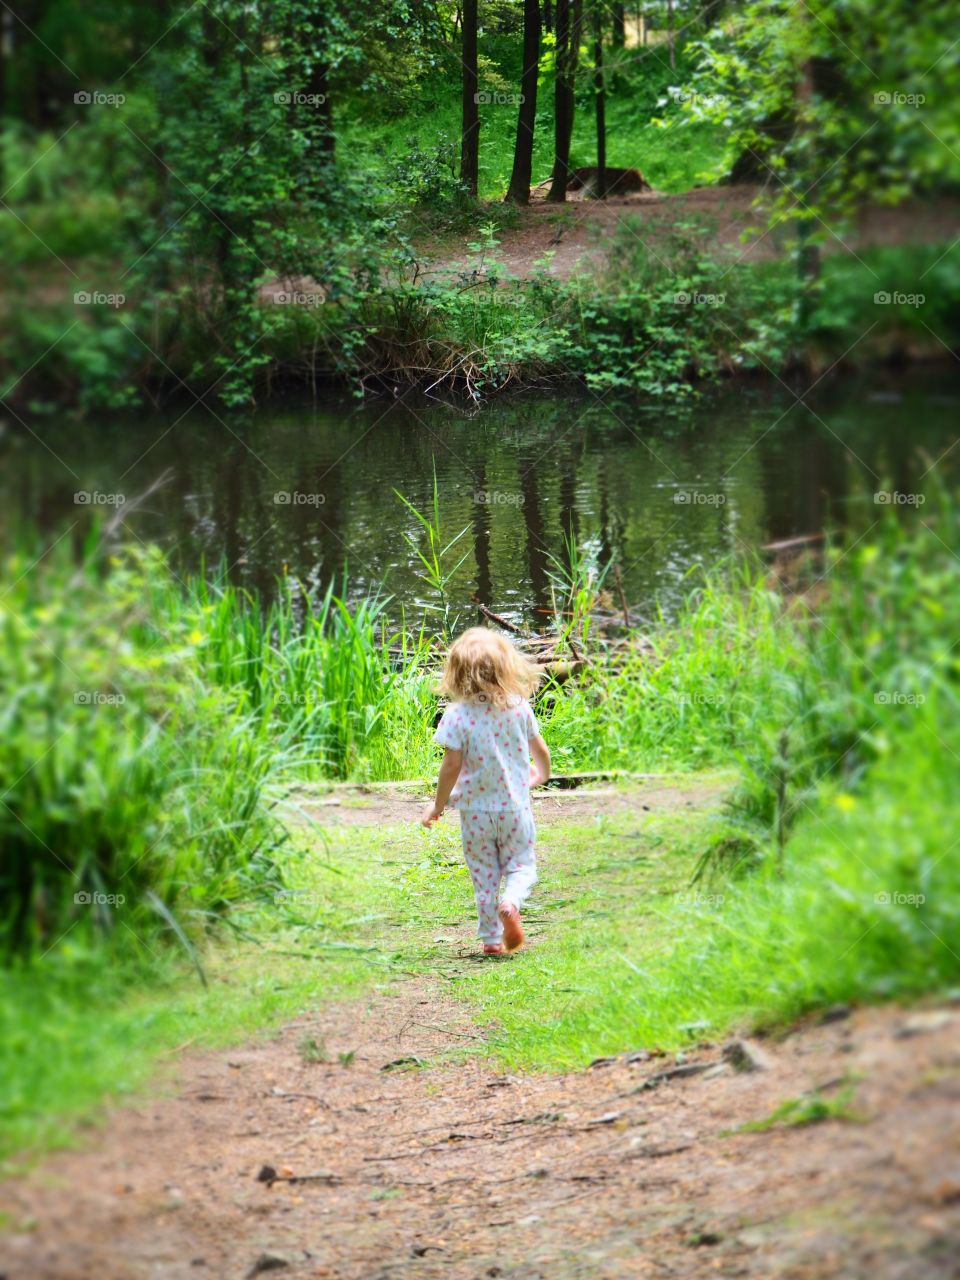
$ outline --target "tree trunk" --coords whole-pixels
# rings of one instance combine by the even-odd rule
[[[597,165],[596,194],[597,199],[605,199],[607,192],[606,167],[605,98],[603,60],[603,43],[602,10],[597,6],[594,18],[594,76],[596,127]]]
[[[570,24],[570,0],[557,0],[556,9],[555,102],[555,154],[552,183],[547,199],[551,202],[565,202],[570,172],[569,158],[574,112],[574,55],[572,47]]]
[[[523,205],[529,204],[536,107],[540,44],[540,15],[539,0],[524,0],[523,70],[521,80],[521,101],[519,106],[517,132],[512,173],[505,200]]]
[[[464,0],[462,35],[462,111],[460,179],[470,195],[476,197],[478,190],[479,137],[480,122],[477,99],[478,87],[478,0]]]
[[[620,49],[624,48],[626,44],[626,7],[623,3],[613,6],[613,40],[614,46]]]

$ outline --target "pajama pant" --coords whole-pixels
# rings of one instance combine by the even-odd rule
[[[492,811],[463,809],[461,813],[461,831],[464,855],[473,883],[479,922],[478,935],[484,944],[502,942],[503,928],[498,914],[500,880],[504,880],[502,900],[520,908],[537,880],[535,856],[535,829],[532,812],[528,809],[511,809]]]

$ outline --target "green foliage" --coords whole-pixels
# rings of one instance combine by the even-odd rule
[[[777,201],[772,220],[792,219],[805,239],[819,242],[863,200],[895,203],[914,194],[939,190],[957,183],[958,125],[948,105],[957,88],[960,65],[944,41],[940,15],[896,0],[827,0],[814,9],[785,1],[743,4],[735,22],[719,23],[701,44],[695,85],[686,105],[692,118],[721,125],[729,136],[728,162],[741,158],[759,182],[774,182]]]
[[[276,767],[273,743],[258,725],[202,679],[200,610],[183,608],[175,618],[158,616],[147,604],[167,575],[157,554],[127,551],[102,575],[97,548],[90,546],[80,567],[73,565],[62,543],[37,568],[34,554],[16,554],[6,563],[0,653],[2,721],[0,833],[4,847],[0,946],[4,951],[52,946],[65,933],[130,930],[135,938],[200,924],[251,894],[279,883],[275,852],[284,838],[267,814],[263,791]]]

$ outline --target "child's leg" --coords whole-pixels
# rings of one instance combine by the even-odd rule
[[[461,814],[461,831],[464,855],[473,882],[478,918],[478,935],[484,944],[501,944],[504,929],[497,913],[497,897],[501,872],[496,839],[497,834],[495,816],[486,812],[463,810]]]
[[[500,860],[504,881],[501,903],[511,904],[519,909],[525,901],[537,880],[535,849],[535,827],[532,813],[527,810],[510,812],[500,820]]]

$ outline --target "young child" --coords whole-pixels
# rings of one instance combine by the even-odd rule
[[[423,812],[421,822],[428,827],[440,818],[448,802],[460,810],[464,856],[473,881],[484,955],[517,950],[525,942],[519,910],[536,881],[535,834],[529,789],[550,779],[550,755],[527,699],[535,690],[540,674],[504,637],[480,626],[464,632],[451,646],[444,668],[441,690],[450,700],[433,739],[445,748],[434,801]],[[498,900],[501,879],[504,883],[502,897]]]

